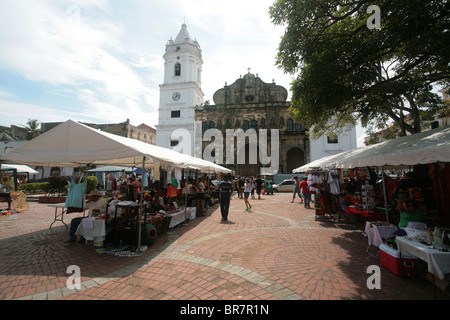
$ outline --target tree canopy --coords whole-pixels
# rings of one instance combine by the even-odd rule
[[[450,3],[446,0],[301,0],[278,0],[268,9],[274,25],[284,25],[286,30],[279,45],[276,64],[287,73],[298,75],[292,83],[292,103],[291,110],[295,117],[305,125],[314,128],[313,132],[321,134],[335,132],[350,121],[361,120],[363,126],[374,126],[383,127],[388,120],[394,120],[403,134],[421,132],[421,114],[436,111],[443,107],[442,99],[432,91],[434,85],[448,85],[450,77],[450,40]],[[379,22],[380,28],[373,28],[375,22]],[[377,8],[380,20],[376,21]],[[406,117],[412,118],[411,122],[406,122]]]

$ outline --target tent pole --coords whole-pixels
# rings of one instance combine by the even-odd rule
[[[185,206],[185,220],[184,225],[188,225],[186,215],[187,217],[187,204],[188,206],[187,199],[188,201],[187,193],[188,181],[188,177],[186,177],[185,188],[185,201],[186,199]],[[190,170],[189,172],[188,170],[188,176],[189,174]]]
[[[387,204],[387,198],[385,184],[384,167],[384,166],[381,167],[382,173],[382,179],[383,187],[383,191],[385,206],[385,211],[387,222],[389,225],[389,220]]]
[[[141,230],[142,228],[141,219],[143,207],[143,184],[141,183],[139,210],[138,219],[138,239],[137,243],[138,243],[136,250],[137,253],[142,252],[140,251],[141,243]],[[143,156],[142,171],[143,175],[145,172],[144,173],[145,168],[145,156]],[[143,182],[143,179],[140,180]]]

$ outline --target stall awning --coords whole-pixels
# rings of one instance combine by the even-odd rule
[[[39,172],[26,165],[8,164],[2,164],[1,167],[3,169],[16,169],[17,171],[17,173],[23,173],[34,174],[38,174]]]
[[[157,163],[178,168],[187,168],[207,172],[232,172],[230,170],[211,162],[179,153],[170,149],[160,147],[137,140],[119,136],[91,128],[73,120],[69,120],[61,124],[13,150],[9,153],[0,157],[2,161],[39,166],[76,167],[90,165],[106,165],[132,167],[142,167],[144,157],[146,168],[151,168]]]
[[[383,167],[406,168],[414,165],[435,163],[440,162],[450,162],[450,126],[424,131],[419,133],[398,138],[340,153],[336,155],[320,159],[315,164],[314,162],[293,170],[294,173],[299,172],[314,165],[319,168],[344,168],[369,167]]]

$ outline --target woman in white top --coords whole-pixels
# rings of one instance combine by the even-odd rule
[[[248,200],[249,195],[251,191],[251,184],[248,178],[245,179],[244,188],[244,199],[246,206],[246,211],[248,211],[252,207]]]

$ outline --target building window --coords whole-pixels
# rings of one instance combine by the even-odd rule
[[[270,125],[271,123],[271,126],[275,126],[276,124],[275,119],[273,116],[271,119]]]
[[[338,142],[338,137],[336,136],[337,137],[333,137],[327,136],[327,143],[332,144],[337,144]]]
[[[228,129],[232,128],[230,119],[228,118],[226,121],[226,128]]]
[[[207,123],[208,122],[204,121],[202,123],[202,132],[205,133],[207,129]]]
[[[175,66],[175,76],[180,76],[181,74],[181,65],[180,63],[176,63]]]
[[[171,118],[180,118],[181,115],[180,110],[175,110],[177,111],[171,111]]]
[[[170,145],[172,147],[177,146],[179,142],[178,140],[171,140]]]
[[[249,121],[245,120],[243,123],[243,128],[244,132],[248,130],[249,128]]]
[[[280,117],[280,122],[279,123],[280,125],[284,125],[284,118],[282,117]]]
[[[210,130],[211,129],[215,128],[215,123],[212,121],[210,121],[209,126]]]
[[[52,167],[50,172],[50,176],[55,177],[59,177],[61,173],[61,169],[58,167]]]
[[[292,119],[288,119],[287,122],[287,130],[292,131],[294,128],[294,123]]]
[[[252,120],[251,123],[251,128],[255,130],[257,130],[257,121],[256,120]]]
[[[302,125],[299,123],[295,123],[295,130],[300,131],[302,130]]]

